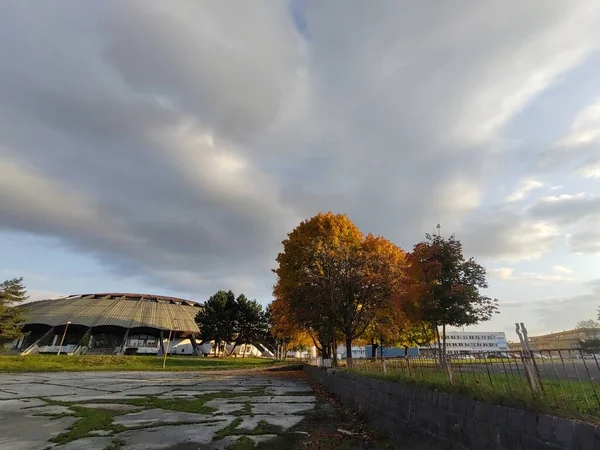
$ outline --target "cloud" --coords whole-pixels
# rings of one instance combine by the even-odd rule
[[[27,291],[28,299],[24,302],[28,303],[41,300],[53,299],[63,297],[68,294],[59,293],[54,291],[43,290],[37,289],[29,289]]]
[[[506,198],[506,202],[514,202],[518,201],[523,200],[530,191],[543,187],[543,183],[535,180],[523,180],[520,184],[518,188]]]
[[[536,259],[549,252],[557,242],[560,237],[559,229],[551,221],[541,220],[507,210],[499,209],[486,215],[482,215],[464,224],[458,235],[464,245],[466,253],[474,256],[512,262]]]
[[[597,159],[589,159],[585,161],[576,169],[576,173],[580,175],[584,178],[600,178],[600,159],[596,158]]]
[[[575,194],[564,194],[556,196],[549,196],[540,198],[527,207],[527,213],[536,218],[542,220],[551,220],[557,223],[576,223],[587,218],[595,216],[600,214],[600,198],[592,194],[584,192],[580,192]]]
[[[561,273],[549,274],[542,274],[534,272],[525,272],[516,274],[512,268],[498,268],[490,269],[486,272],[492,277],[504,280],[517,280],[535,282],[557,282],[572,281],[572,278],[564,275],[572,273],[570,270],[560,266],[554,266],[553,270]],[[558,271],[557,268],[561,268]]]
[[[542,299],[529,303],[533,312],[532,317],[537,318],[538,327],[541,327],[545,332],[554,331],[560,331],[574,328],[577,321],[596,317],[600,294],[600,280],[594,280],[585,284],[585,292],[576,295],[557,297]]]
[[[512,279],[514,278],[513,273],[514,273],[514,269],[510,268],[496,268],[492,269],[488,269],[487,272],[490,276],[498,278],[505,280]]]
[[[0,135],[0,228],[54,237],[72,250],[94,256],[110,272],[141,277],[152,285],[190,291],[198,298],[224,287],[266,298],[270,295],[274,259],[286,234],[303,219],[326,209],[345,212],[365,231],[385,235],[408,248],[438,222],[449,232],[457,229],[463,242],[478,256],[513,260],[537,258],[550,250],[561,235],[549,211],[540,206],[527,214],[484,205],[487,179],[484,170],[502,146],[504,127],[561,76],[582,64],[600,45],[600,17],[595,2],[576,4],[564,2],[524,2],[517,11],[500,1],[469,5],[442,5],[433,13],[427,4],[344,5],[344,18],[337,3],[309,2],[294,20],[285,2],[233,6],[223,3],[129,1],[112,3],[81,3],[65,10],[42,4],[10,3],[0,4],[0,57],[5,63],[0,71]]]
[[[562,140],[561,144],[567,147],[573,147],[580,146],[584,144],[588,144],[600,138],[600,99],[597,99],[594,103],[588,106],[578,114],[575,118],[570,131],[568,135]]]
[[[570,236],[569,243],[570,247],[573,252],[581,254],[600,254],[600,232],[596,226],[591,227],[593,228],[580,231]]]
[[[572,274],[573,272],[573,270],[567,267],[562,266],[558,265],[554,265],[556,266],[553,266],[553,271],[560,274]]]

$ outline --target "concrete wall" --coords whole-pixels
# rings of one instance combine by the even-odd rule
[[[321,384],[331,393],[339,397],[343,403],[357,410],[375,429],[388,435],[396,442],[409,448],[427,448],[418,446],[429,443],[430,448],[466,450],[539,450],[543,449],[564,450],[589,450],[600,449],[600,427],[589,424],[482,402],[450,394],[408,386],[400,383],[361,377],[342,371],[331,369],[327,370],[305,365],[305,371],[310,379]]]

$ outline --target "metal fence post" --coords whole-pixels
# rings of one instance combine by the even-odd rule
[[[516,327],[516,332],[519,338],[523,351],[523,362],[529,385],[534,397],[539,397],[541,393],[541,384],[539,374],[534,366],[535,362],[532,365],[533,355],[529,346],[527,335],[527,331],[523,323],[515,323]]]

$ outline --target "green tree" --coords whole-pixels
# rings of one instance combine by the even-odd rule
[[[216,352],[220,352],[221,345],[233,341],[236,334],[237,318],[237,309],[235,296],[233,292],[221,290],[216,293],[206,301],[202,310],[198,312],[195,319],[200,329],[200,335],[202,343],[213,341],[215,342]]]
[[[592,319],[588,319],[590,320],[583,320],[576,323],[576,329],[593,329],[600,328],[600,324],[599,322]]]
[[[243,344],[258,344],[264,342],[268,333],[269,329],[268,319],[261,305],[255,300],[248,300],[245,295],[241,294],[237,298],[235,303],[234,344],[230,354],[234,351],[237,346]]]
[[[23,309],[15,307],[27,299],[26,290],[23,284],[23,278],[14,278],[0,283],[0,346],[11,342],[23,336],[22,327],[25,321]]]
[[[481,294],[480,289],[488,288],[485,269],[472,258],[465,260],[462,250],[462,244],[453,235],[447,239],[440,236],[426,234],[426,240],[415,245],[408,257],[409,266],[406,279],[408,285],[406,290],[407,300],[404,307],[413,319],[428,322],[433,327],[439,340],[439,327],[442,327],[442,351],[439,360],[444,361],[446,350],[446,326],[461,326],[472,325],[491,319],[492,315],[498,312],[498,301]]]

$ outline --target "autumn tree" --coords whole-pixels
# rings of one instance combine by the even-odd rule
[[[336,307],[335,303],[339,298],[339,276],[342,264],[349,254],[354,252],[360,247],[363,237],[359,230],[345,215],[321,214],[303,222],[293,230],[283,242],[283,251],[277,256],[278,268],[274,271],[278,277],[274,289],[274,296],[276,300],[286,305],[293,321],[300,327],[311,333],[323,357],[335,356],[335,342],[336,332],[334,318]]]
[[[298,349],[307,348],[313,345],[313,340],[308,332],[304,330],[296,324],[290,316],[288,307],[280,300],[276,300],[267,306],[265,314],[269,328],[267,335],[266,341],[275,351],[278,356],[283,355],[284,359],[288,351]]]
[[[442,351],[439,359],[444,362],[446,351],[446,327],[472,325],[489,320],[498,309],[496,300],[482,294],[479,290],[488,288],[485,269],[472,258],[465,260],[460,242],[452,235],[448,240],[439,235],[428,235],[425,241],[416,244],[408,257],[406,310],[414,319],[428,322],[436,332],[439,341],[439,327],[442,327]]]
[[[11,342],[23,336],[22,328],[25,321],[24,312],[21,308],[16,307],[28,298],[23,283],[23,278],[14,278],[0,283],[0,346]]]
[[[373,319],[366,329],[365,332],[359,342],[366,344],[371,346],[371,357],[376,359],[377,353],[377,349],[383,344],[388,345],[394,345],[401,339],[402,323],[402,315],[400,311],[393,307],[383,307],[378,309]]]
[[[396,342],[399,345],[405,349],[405,355],[408,355],[408,348],[422,347],[431,344],[436,341],[436,333],[429,322],[418,320],[412,320],[408,318],[404,314],[400,314],[399,327],[399,337]]]
[[[341,331],[345,340],[348,366],[352,363],[351,342],[362,336],[380,308],[391,304],[404,262],[404,253],[397,247],[383,238],[370,235],[365,237],[346,215],[329,213],[321,213],[302,223],[291,232],[283,243],[284,251],[278,255],[277,282],[274,289],[274,297],[287,305],[296,323],[314,333],[325,355],[329,352],[324,350],[329,347],[336,354],[336,334]]]

